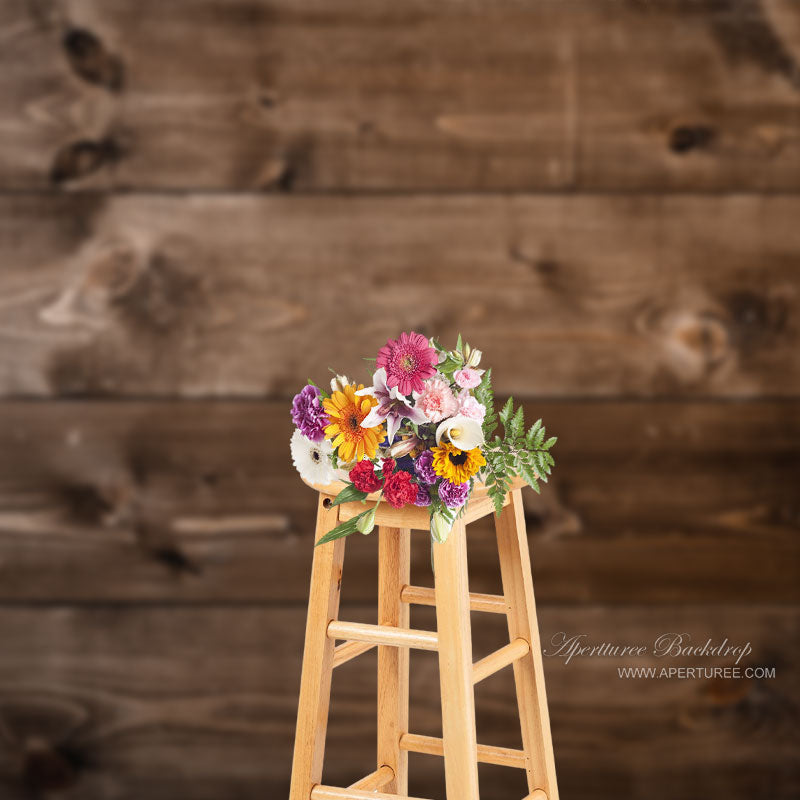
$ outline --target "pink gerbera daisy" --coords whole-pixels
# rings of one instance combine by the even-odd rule
[[[403,333],[395,340],[390,340],[379,350],[376,361],[376,367],[385,367],[387,375],[387,385],[391,388],[396,386],[401,394],[408,395],[413,391],[422,391],[424,380],[435,374],[438,356],[425,337],[415,332]]]

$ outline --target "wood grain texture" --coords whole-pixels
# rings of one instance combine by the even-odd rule
[[[554,197],[273,198],[254,196],[119,196],[107,197],[0,196],[0,294],[1,396],[148,396],[291,397],[310,376],[323,381],[330,366],[354,378],[367,378],[362,359],[400,330],[415,329],[453,342],[459,332],[483,348],[485,365],[494,367],[497,392],[526,396],[796,396],[800,393],[799,322],[800,201],[796,196]]]
[[[339,0],[335,4],[309,0],[199,0],[164,3],[157,0],[52,0],[46,3],[6,0],[0,18],[5,32],[0,67],[0,186],[38,190],[54,184],[105,189],[449,190],[614,189],[797,189],[800,184],[800,141],[798,137],[800,39],[797,4],[775,0],[664,2],[617,0],[526,3],[490,0],[445,3]]]
[[[189,603],[276,601],[305,602],[311,561],[316,494],[302,483],[288,460],[291,421],[285,403],[0,403],[0,599],[7,602],[144,602]],[[796,476],[800,467],[800,410],[796,401],[725,403],[529,402],[529,417],[542,416],[559,441],[556,446],[557,473],[540,498],[524,490],[539,603],[628,603],[633,595],[644,604],[714,601],[791,603],[797,601],[798,502]],[[377,546],[376,537],[352,537],[343,602],[376,602]],[[497,594],[501,585],[491,517],[469,526],[472,590]],[[416,585],[432,586],[429,551],[423,534],[412,534],[412,576]]]
[[[479,800],[475,696],[473,684],[473,647],[469,595],[466,531],[464,521],[457,518],[446,541],[437,544],[432,550],[432,558],[435,575],[435,612],[437,621],[440,698],[444,766],[447,797]]]
[[[40,608],[0,609],[0,717],[4,743],[0,751],[0,793],[8,800],[29,800],[32,791],[81,798],[100,797],[204,800],[235,796],[243,799],[287,796],[305,612],[299,608],[176,609],[119,607],[98,609]],[[587,608],[540,608],[540,622],[545,640],[559,631],[587,633],[596,641],[649,643],[659,631],[688,630],[697,641],[727,636],[753,643],[752,665],[776,666],[775,680],[702,681],[678,680],[619,680],[614,659],[578,658],[566,666],[557,659],[544,659],[562,797],[615,798],[626,787],[649,786],[648,796],[661,800],[713,789],[734,800],[746,800],[769,787],[769,797],[784,800],[796,797],[798,775],[792,767],[800,693],[790,643],[797,640],[795,613],[777,608],[693,606],[666,610]],[[335,672],[325,783],[344,786],[374,769],[374,749],[363,745],[375,735],[375,655],[353,661]],[[509,674],[499,673],[478,686],[478,725],[483,743],[518,748],[517,733],[507,725],[517,712]],[[435,655],[415,655],[411,675],[411,726],[416,733],[439,735],[438,681]],[[501,800],[525,795],[523,771],[481,766],[483,799]],[[441,758],[412,755],[410,794],[441,799]],[[473,632],[477,647],[489,649],[507,632],[502,619],[475,614]],[[359,618],[374,619],[374,606],[360,610]],[[650,657],[642,665],[664,664]]]
[[[512,491],[511,502],[495,520],[496,533],[504,594],[509,611],[507,618],[509,638],[512,643],[520,641],[528,645],[522,657],[514,661],[513,669],[523,746],[526,756],[526,772],[529,793],[541,788],[550,800],[558,800],[559,796],[551,733],[551,728],[543,664],[544,642],[538,621],[530,564],[531,558],[527,538],[521,489]]]
[[[289,799],[294,800],[307,800],[314,786],[322,782],[334,658],[334,642],[325,635],[328,625],[338,617],[346,540],[341,538],[314,549],[301,672],[301,678],[294,743]],[[338,524],[338,508],[331,506],[329,497],[319,493],[315,541],[319,541]]]
[[[408,731],[409,707],[409,675],[410,653],[408,648],[380,646],[378,650],[377,721],[377,767],[389,766],[392,773],[390,781],[383,784],[381,788],[396,795],[408,795],[408,755],[399,748],[400,737]],[[379,527],[378,610],[378,624],[410,629],[410,607],[401,601],[401,589],[410,583],[410,531],[406,529]]]

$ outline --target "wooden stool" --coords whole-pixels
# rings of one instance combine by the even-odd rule
[[[504,597],[468,592],[466,525],[494,511],[483,487],[476,486],[466,512],[456,523],[445,544],[434,544],[435,589],[410,585],[410,529],[429,530],[428,509],[409,506],[397,511],[384,502],[378,503],[379,573],[378,625],[341,622],[338,617],[345,537],[316,548],[314,552],[290,793],[290,800],[385,800],[408,797],[408,751],[444,756],[447,800],[479,800],[478,761],[526,769],[529,792],[525,800],[557,800],[558,796],[529,556],[521,496],[522,481],[517,481],[505,499],[505,510],[495,519]],[[378,683],[377,770],[346,789],[321,785],[332,670],[377,645],[378,649]],[[509,664],[513,667],[524,750],[477,745],[473,685]],[[439,651],[443,739],[408,732],[409,648]],[[507,615],[510,643],[476,663],[472,661],[470,610]],[[366,508],[360,503],[330,505],[340,486],[320,487],[316,539]],[[437,632],[409,629],[411,603],[436,607]]]

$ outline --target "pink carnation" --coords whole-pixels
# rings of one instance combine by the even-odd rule
[[[483,370],[478,370],[470,367],[466,367],[459,370],[454,373],[454,379],[456,384],[463,389],[471,389],[477,387],[481,382],[481,377]]]
[[[458,407],[457,401],[447,381],[439,377],[435,377],[425,381],[421,394],[416,401],[415,408],[422,410],[428,420],[432,422],[439,422],[456,414]]]
[[[486,407],[482,404],[465,389],[459,394],[457,399],[458,405],[458,412],[463,416],[477,421],[482,423],[486,414]]]

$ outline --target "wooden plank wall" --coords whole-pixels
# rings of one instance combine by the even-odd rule
[[[561,630],[628,644],[673,631],[752,642],[750,664],[776,668],[774,681],[623,681],[610,660],[545,661],[562,798],[789,800],[800,793],[793,748],[798,732],[797,633],[800,434],[800,4],[788,0],[1,0],[0,28],[0,796],[14,800],[212,800],[286,797],[315,503],[288,463],[288,400],[309,375],[323,380],[329,366],[359,377],[362,357],[405,328],[453,339],[459,330],[484,350],[501,395],[514,394],[559,437],[557,475],[542,496],[525,498],[544,641]],[[336,672],[327,779],[345,785],[373,769],[375,661],[369,654]],[[509,676],[501,672],[478,688],[479,738],[490,744],[518,744]],[[348,618],[374,618],[375,540],[359,537],[348,545],[343,604]],[[437,734],[437,663],[422,653],[412,658],[413,730]],[[473,589],[496,592],[500,579],[489,525],[470,533]],[[411,794],[443,799],[441,763],[413,756]],[[523,797],[522,776],[482,766],[483,800]],[[477,655],[501,643],[502,625],[475,618]],[[427,545],[419,539],[412,554],[415,581],[430,583]],[[414,626],[435,624],[420,608]]]

